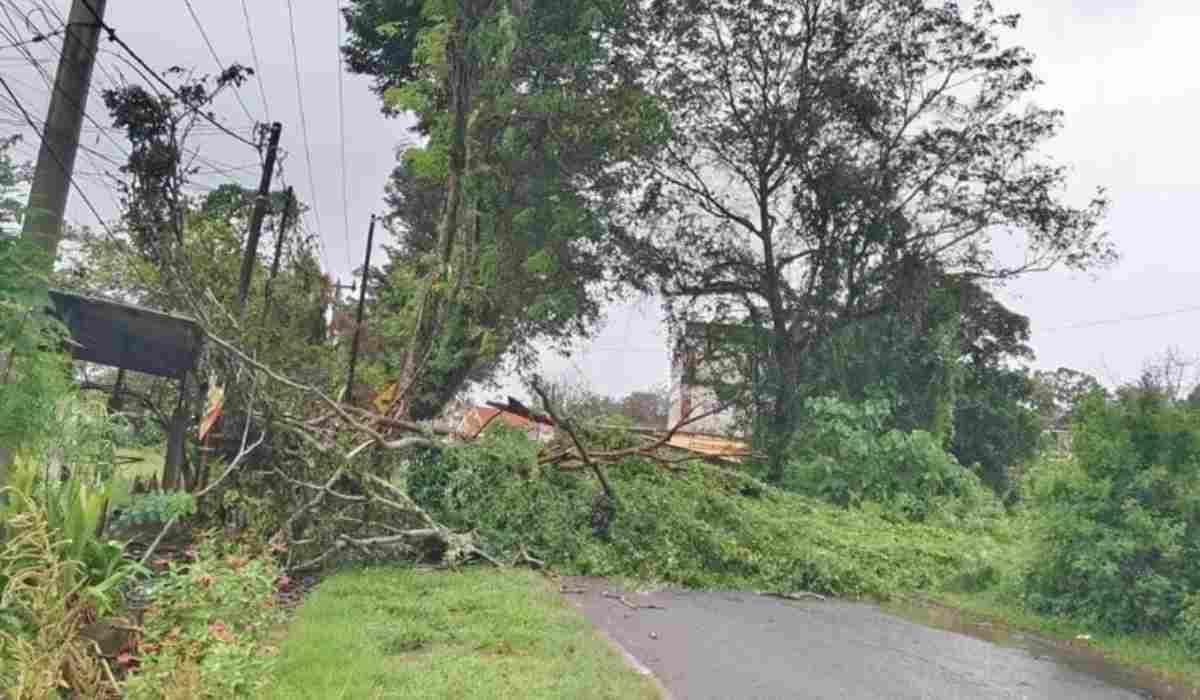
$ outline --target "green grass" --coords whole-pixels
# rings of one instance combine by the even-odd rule
[[[130,501],[130,491],[134,480],[139,477],[145,480],[152,478],[161,478],[163,469],[165,453],[165,446],[158,447],[122,449],[117,451],[118,457],[123,458],[138,458],[135,462],[120,464],[117,468],[117,477],[113,481],[112,507],[120,507],[127,505]]]
[[[436,572],[397,568],[370,568],[345,571],[322,583],[302,605],[283,642],[274,679],[262,697],[266,700],[289,698],[532,698],[659,698],[652,681],[631,671],[622,659],[541,576],[529,572],[470,569],[459,572]]]
[[[1079,635],[1090,635],[1088,646],[1104,655],[1107,660],[1123,666],[1151,671],[1161,678],[1200,689],[1200,659],[1184,650],[1182,646],[1164,636],[1144,634],[1116,634],[1104,633],[1070,620],[1031,612],[998,589],[975,592],[942,592],[931,597],[938,603],[990,621],[1059,641],[1073,641]]]

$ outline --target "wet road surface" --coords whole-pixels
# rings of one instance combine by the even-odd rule
[[[564,594],[600,629],[637,662],[652,672],[675,700],[750,699],[1026,700],[1137,700],[1161,695],[1137,689],[1136,678],[1113,668],[1109,674],[1055,653],[1049,642],[1044,650],[1034,644],[1002,645],[956,632],[914,623],[870,605],[830,600],[787,600],[754,594],[665,590],[651,593],[625,593],[604,580],[575,578],[563,581]]]

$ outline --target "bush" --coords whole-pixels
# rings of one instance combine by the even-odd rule
[[[37,467],[27,460],[20,460],[14,464],[11,474],[11,486],[7,491],[9,503],[0,505],[0,522],[7,522],[19,516],[35,513],[45,521],[58,545],[60,559],[72,564],[62,569],[69,578],[64,584],[76,589],[95,606],[98,613],[105,614],[115,607],[115,588],[135,573],[136,567],[123,557],[123,549],[119,543],[101,540],[111,491],[107,485],[99,485],[78,472],[65,482],[46,480],[39,475]]]
[[[887,511],[911,521],[922,522],[928,521],[957,526],[990,525],[1000,513],[999,504],[977,475],[961,466],[933,435],[919,430],[908,432],[883,428],[890,417],[890,408],[885,401],[867,401],[855,404],[831,398],[819,398],[806,402],[806,426],[797,439],[798,447],[783,483],[786,489],[822,499],[843,507],[860,507],[868,503],[878,503]]]
[[[190,493],[183,491],[154,491],[136,496],[120,515],[119,522],[122,526],[152,524],[164,524],[174,518],[183,519],[196,513],[196,501]]]
[[[882,597],[931,587],[965,572],[987,567],[990,556],[987,537],[970,537],[960,532],[886,518],[873,506],[850,511],[762,484],[747,475],[694,463],[672,471],[635,459],[608,468],[618,499],[618,511],[606,538],[597,537],[592,530],[592,510],[599,488],[588,475],[536,465],[537,445],[518,434],[499,430],[476,443],[452,448],[441,457],[415,466],[412,494],[441,521],[453,527],[475,529],[494,555],[509,559],[523,548],[567,574],[638,577],[695,587],[736,588],[777,591],[808,590],[841,595]]]
[[[1026,491],[1042,536],[1025,587],[1026,601],[1037,611],[1070,616],[1111,631],[1173,631],[1185,637],[1195,634],[1198,618],[1194,595],[1200,588],[1200,482],[1195,471],[1200,462],[1200,414],[1158,396],[1130,393],[1110,404],[1097,394],[1085,401],[1076,423],[1073,439],[1074,460],[1044,461],[1027,479]]]

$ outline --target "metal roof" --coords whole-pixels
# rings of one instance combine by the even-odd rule
[[[192,319],[145,308],[52,289],[50,295],[56,316],[66,325],[74,342],[70,349],[75,359],[97,363],[163,377],[180,378],[196,364],[203,338],[201,327]]]

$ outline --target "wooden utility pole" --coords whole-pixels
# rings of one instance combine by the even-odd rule
[[[294,189],[289,186],[285,192],[284,209],[281,220],[280,226],[277,232],[273,259],[271,269],[265,285],[264,306],[264,315],[269,313],[272,293],[272,284],[279,271],[284,240],[288,229],[291,225],[292,211],[294,204]]]
[[[39,150],[37,163],[22,232],[23,237],[36,243],[46,251],[50,265],[56,259],[66,204],[71,186],[80,137],[106,4],[106,0],[73,0]]]
[[[248,294],[258,247],[261,236],[261,228],[270,200],[270,188],[276,161],[282,126],[278,121],[271,126],[265,162],[252,216],[242,263],[238,294],[238,306],[239,314],[243,311]]]
[[[365,306],[365,296],[369,271],[376,218],[373,213],[370,222],[365,257],[360,286],[355,328],[353,338],[349,363],[346,393],[346,398],[349,403],[353,403],[353,390],[356,366]]]

